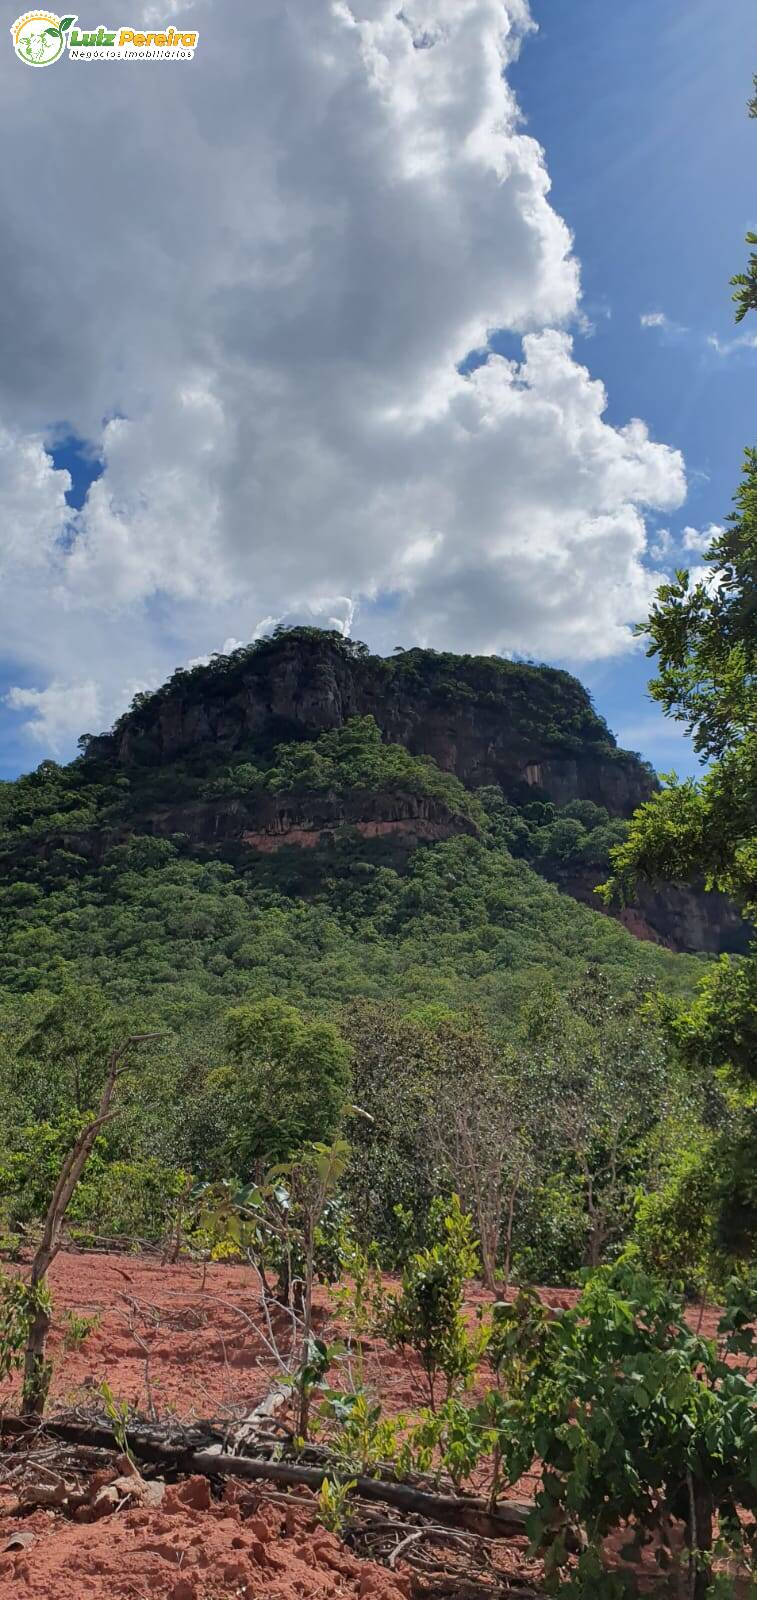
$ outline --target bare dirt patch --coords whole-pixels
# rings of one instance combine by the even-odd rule
[[[23,1533],[33,1535],[33,1542],[19,1552],[0,1555],[0,1595],[28,1596],[33,1600],[141,1600],[155,1596],[178,1600],[316,1600],[332,1596],[372,1597],[376,1600],[407,1600],[408,1582],[352,1555],[336,1537],[313,1523],[312,1511],[284,1511],[246,1499],[246,1503],[211,1503],[206,1479],[190,1480],[167,1490],[165,1504],[158,1511],[128,1510],[84,1527],[39,1510],[23,1521]],[[3,1545],[15,1529],[0,1519]]]
[[[19,1515],[16,1488],[0,1485],[0,1598],[26,1596],[33,1600],[145,1600],[152,1596],[181,1600],[323,1600],[328,1596],[354,1596],[362,1600],[408,1600],[412,1583],[400,1560],[396,1573],[361,1558],[317,1524],[313,1497],[303,1490],[295,1507],[272,1504],[264,1494],[229,1481],[220,1500],[204,1478],[169,1485],[160,1508],[125,1506],[99,1521],[80,1523],[50,1509],[35,1508]],[[288,1326],[284,1312],[269,1327],[261,1312],[259,1284],[250,1269],[234,1265],[164,1265],[148,1256],[62,1252],[49,1274],[55,1309],[50,1351],[54,1364],[50,1406],[89,1407],[103,1378],[117,1397],[142,1414],[171,1415],[187,1424],[199,1419],[233,1420],[249,1412],[269,1391],[278,1370],[270,1336],[287,1348]],[[423,1400],[417,1365],[376,1341],[366,1343],[366,1378],[391,1413],[416,1411]],[[526,1560],[525,1540],[517,1539],[494,1547],[492,1558],[504,1581],[509,1572],[537,1585],[539,1568]],[[100,1319],[81,1346],[65,1347],[68,1314]],[[316,1321],[323,1332],[336,1322],[325,1290],[317,1294]],[[544,1290],[544,1302],[557,1308],[574,1303],[575,1291]],[[18,1381],[0,1388],[0,1400],[13,1411],[18,1401]],[[537,1480],[529,1476],[511,1491],[514,1498],[532,1499]],[[484,1291],[471,1292],[471,1313],[492,1299]],[[718,1313],[706,1310],[701,1331],[714,1334]]]

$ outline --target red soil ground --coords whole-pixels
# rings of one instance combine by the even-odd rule
[[[190,1479],[166,1492],[165,1508],[126,1510],[84,1527],[41,1510],[24,1519],[22,1531],[34,1535],[34,1542],[18,1554],[0,1555],[0,1594],[47,1600],[142,1600],[155,1596],[176,1600],[303,1600],[323,1600],[332,1596],[369,1597],[373,1600],[407,1600],[408,1580],[352,1556],[335,1536],[312,1524],[312,1517],[257,1505],[251,1496],[240,1504],[211,1502],[205,1479]]]
[[[305,1495],[301,1512],[267,1504],[247,1488],[228,1485],[223,1501],[212,1500],[206,1479],[170,1487],[159,1510],[127,1509],[85,1526],[43,1509],[17,1517],[15,1490],[0,1484],[0,1600],[11,1596],[42,1600],[144,1600],[150,1595],[183,1600],[323,1600],[328,1596],[404,1600],[410,1592],[409,1578],[353,1557],[338,1540],[316,1525]],[[150,1258],[121,1255],[61,1253],[50,1272],[55,1314],[50,1350],[54,1365],[51,1398],[66,1406],[90,1405],[98,1383],[105,1378],[114,1394],[145,1414],[152,1404],[159,1415],[171,1413],[185,1421],[200,1418],[229,1419],[249,1411],[269,1391],[276,1369],[253,1275],[239,1266],[213,1265],[205,1273],[193,1264],[165,1266]],[[366,1378],[392,1413],[415,1410],[423,1400],[417,1368],[379,1343],[367,1347]],[[101,1319],[81,1347],[65,1349],[64,1322],[69,1312]],[[523,1542],[502,1547],[502,1564],[509,1568],[524,1561]],[[322,1329],[334,1319],[325,1293],[319,1293],[317,1315]],[[0,1387],[0,1403],[17,1408],[18,1382]],[[574,1297],[570,1291],[543,1291],[547,1303],[566,1306]],[[23,1549],[6,1551],[9,1540],[19,1533],[33,1536]],[[535,1482],[523,1480],[516,1497],[531,1498]],[[702,1331],[713,1333],[717,1314],[706,1312]],[[287,1325],[283,1316],[273,1333],[285,1341]],[[472,1308],[490,1298],[480,1292],[471,1296]]]

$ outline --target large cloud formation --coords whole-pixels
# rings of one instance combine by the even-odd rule
[[[521,0],[318,0],[197,0],[190,11],[201,42],[192,64],[60,64],[32,74],[5,51],[0,115],[19,155],[0,170],[5,243],[1,275],[0,464],[4,655],[19,665],[11,701],[50,745],[72,734],[76,714],[107,722],[138,684],[157,682],[169,667],[286,614],[350,624],[373,641],[593,659],[628,648],[630,622],[644,610],[654,580],[645,564],[645,509],[673,509],[685,494],[681,455],[649,438],[643,422],[609,426],[604,389],[575,359],[568,330],[579,309],[579,278],[568,229],[548,203],[549,181],[541,146],[523,131],[506,73],[532,23]],[[73,430],[97,449],[105,468],[74,517],[64,501],[68,480],[46,453],[55,425]],[[485,353],[493,329],[524,335],[520,362]]]

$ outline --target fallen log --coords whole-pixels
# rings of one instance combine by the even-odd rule
[[[424,1491],[394,1480],[358,1476],[351,1493],[361,1499],[380,1503],[485,1537],[505,1539],[524,1533],[532,1504],[501,1500],[493,1511],[483,1499]],[[212,1447],[198,1450],[163,1442],[153,1433],[133,1427],[127,1430],[131,1456],[181,1473],[210,1477],[232,1477],[246,1481],[308,1487],[317,1492],[328,1475],[327,1467],[302,1466],[294,1462],[271,1461],[219,1453]],[[0,1431],[32,1437],[41,1431],[72,1444],[121,1449],[122,1445],[111,1428],[103,1424],[85,1424],[49,1419],[32,1428],[24,1418],[7,1416],[0,1419]]]
[[[507,1538],[523,1531],[532,1507],[518,1502],[501,1502],[493,1513],[483,1500],[428,1492],[397,1482],[359,1476],[354,1482],[353,1494],[360,1498],[389,1505],[404,1512],[416,1514],[490,1538]],[[264,1480],[291,1485],[303,1485],[318,1491],[328,1474],[326,1467],[303,1467],[294,1463],[259,1461],[247,1457],[219,1456],[206,1452],[195,1452],[188,1457],[185,1470],[203,1475],[235,1476],[245,1480]]]

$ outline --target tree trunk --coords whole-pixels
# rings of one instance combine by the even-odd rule
[[[44,1410],[52,1374],[51,1364],[46,1360],[46,1346],[51,1320],[49,1312],[38,1306],[30,1324],[25,1354],[22,1399],[22,1410],[25,1415],[41,1416]]]
[[[309,1363],[310,1345],[312,1329],[312,1307],[314,1272],[315,1234],[315,1221],[312,1215],[308,1219],[306,1238],[306,1255],[303,1318],[302,1353],[303,1368]],[[298,1433],[300,1438],[307,1441],[311,1398],[311,1389],[303,1373],[300,1384],[298,1416]]]
[[[115,1114],[111,1108],[114,1091],[121,1072],[121,1062],[134,1044],[162,1036],[156,1033],[129,1036],[123,1045],[112,1051],[98,1114],[81,1132],[63,1163],[45,1219],[40,1243],[33,1259],[30,1277],[30,1290],[44,1291],[49,1267],[60,1249],[61,1229],[70,1202],[100,1130]],[[30,1322],[25,1354],[22,1414],[29,1416],[41,1417],[46,1401],[52,1372],[46,1360],[46,1345],[50,1324],[50,1313],[37,1303]]]
[[[708,1558],[713,1546],[713,1497],[709,1486],[695,1480],[689,1475],[688,1483],[689,1495],[688,1539],[692,1557],[690,1594],[693,1600],[705,1600],[711,1585],[711,1572]]]
[[[520,1186],[522,1174],[520,1167],[516,1172],[510,1191],[508,1201],[507,1220],[505,1234],[505,1251],[503,1267],[503,1294],[507,1294],[512,1267],[512,1246],[514,1226],[514,1215],[517,1196]]]
[[[487,1227],[481,1226],[480,1231],[481,1255],[484,1284],[488,1291],[495,1295],[497,1291],[496,1274],[496,1248],[492,1250]]]

